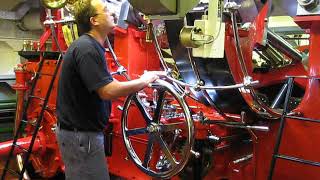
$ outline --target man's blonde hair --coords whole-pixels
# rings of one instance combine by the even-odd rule
[[[92,0],[78,0],[72,5],[74,5],[73,9],[73,13],[75,17],[75,20],[77,24],[79,29],[79,33],[81,34],[89,32],[91,29],[90,18],[97,15],[96,8],[92,6]]]

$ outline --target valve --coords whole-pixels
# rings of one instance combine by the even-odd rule
[[[150,176],[156,178],[166,179],[175,175],[181,171],[187,163],[190,155],[194,154],[196,157],[200,154],[192,150],[194,139],[194,127],[192,118],[188,107],[183,97],[182,93],[178,92],[173,85],[165,81],[159,79],[150,87],[148,87],[143,90],[147,94],[136,93],[129,96],[124,103],[123,112],[121,120],[123,139],[130,158],[139,169]],[[143,155],[138,155],[138,151],[141,154],[141,150],[134,146],[136,137],[135,136],[145,137],[146,145],[146,149]],[[159,150],[155,150],[154,144],[159,144]],[[152,106],[155,108],[148,108]]]

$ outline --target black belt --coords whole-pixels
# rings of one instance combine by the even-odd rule
[[[64,123],[58,122],[57,125],[60,129],[62,129],[70,131],[79,131],[80,129],[65,125]]]
[[[84,130],[86,129],[72,127],[60,122],[58,122],[57,125],[60,129],[71,131],[87,131],[89,130]]]
[[[101,132],[98,130],[93,130],[81,128],[72,127],[60,122],[57,122],[57,127],[59,127],[61,129],[69,131],[82,132]]]

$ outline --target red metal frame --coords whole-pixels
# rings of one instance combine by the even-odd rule
[[[319,36],[320,29],[319,22],[319,16],[313,16],[295,17],[295,22],[303,28],[308,29],[310,34],[309,63],[309,72],[303,68],[302,64],[298,64],[266,73],[261,74],[257,73],[253,73],[252,66],[252,52],[255,45],[260,42],[263,35],[264,27],[264,21],[268,8],[264,7],[249,31],[248,36],[241,37],[241,44],[249,74],[255,80],[259,80],[260,87],[282,82],[286,79],[286,76],[300,76],[319,77],[319,53],[320,47],[316,44],[320,41]],[[287,124],[282,141],[280,151],[283,154],[288,154],[292,156],[318,162],[320,161],[319,155],[320,149],[315,138],[319,136],[319,125],[314,123],[298,122],[293,120],[287,122]],[[253,144],[253,159],[251,165],[254,169],[252,178],[256,180],[265,180],[268,174],[279,121],[276,122],[270,122],[271,131],[267,133],[255,132],[258,138],[258,142]],[[317,108],[320,102],[317,98],[319,93],[319,80],[313,80],[299,79],[295,82],[305,89],[305,94],[301,102],[295,111],[300,113],[305,117],[320,119],[320,114]],[[276,165],[274,179],[318,179],[320,176],[319,170],[315,167],[280,160]],[[237,58],[235,48],[233,42],[233,35],[229,33],[226,37],[226,45],[225,45],[228,62],[235,80],[239,83],[243,81],[243,76]],[[246,176],[251,173],[244,168],[231,174],[238,174],[239,179],[251,179]],[[253,102],[250,97],[244,96],[247,102]],[[229,28],[233,28],[228,26],[228,32],[232,32]]]
[[[229,142],[223,141],[215,145],[214,164],[205,179],[229,179],[262,180],[266,179],[269,168],[279,121],[270,120],[270,132],[255,132],[258,139],[253,138],[253,144],[243,145],[235,145]],[[256,19],[249,30],[240,30],[241,46],[249,74],[255,80],[259,80],[261,88],[262,87],[285,81],[287,75],[303,75],[319,77],[320,69],[319,52],[320,48],[317,44],[320,40],[320,16],[313,16],[295,17],[295,21],[304,29],[308,29],[310,33],[309,64],[309,71],[304,70],[302,63],[264,73],[253,73],[252,54],[254,46],[262,43],[265,27],[265,18],[269,7],[265,6]],[[145,42],[145,32],[130,25],[127,30],[115,28],[114,49],[121,63],[128,71],[129,76],[134,80],[146,70],[160,70],[160,63],[153,44]],[[48,105],[48,109],[44,115],[44,120],[33,149],[34,153],[31,158],[31,162],[38,173],[45,178],[52,177],[58,172],[64,172],[64,167],[59,152],[54,133],[51,129],[55,126],[56,120],[55,110],[57,91],[57,77]],[[320,150],[316,137],[320,136],[319,125],[289,121],[281,146],[280,152],[315,161],[320,161]],[[120,121],[122,112],[117,107],[123,105],[124,98],[118,98],[113,103],[110,121],[113,125],[113,155],[106,158],[111,173],[127,179],[152,179],[139,170],[128,157],[122,138]],[[320,113],[317,109],[320,105],[319,97],[319,80],[297,80],[296,83],[305,89],[305,94],[300,105],[294,110],[310,118],[320,119]],[[277,164],[274,179],[319,179],[320,173],[317,168],[280,161]],[[12,86],[18,91],[17,120],[21,119],[20,113],[23,107],[23,99],[38,66],[37,60],[31,60],[19,66],[16,72],[16,84]],[[242,83],[243,77],[237,58],[233,39],[232,26],[227,22],[225,49],[228,63],[236,83]],[[195,137],[198,141],[207,139],[208,131],[214,132],[217,136],[224,137],[235,134],[236,130],[215,125],[205,125],[197,121],[195,125],[196,133]],[[190,98],[186,99],[192,113],[203,112],[208,119],[218,120],[225,119],[213,109],[202,104]],[[42,77],[35,88],[36,96],[44,97],[50,77]],[[28,113],[28,119],[34,119],[38,116],[42,101],[33,100],[30,105],[31,107]],[[45,51],[45,43],[52,35],[50,27],[46,26],[43,34],[40,39],[40,51]],[[63,50],[67,49],[61,29],[61,24],[56,24],[55,29],[59,45]],[[53,72],[56,61],[46,60],[43,69],[43,73],[49,74]],[[12,142],[8,141],[0,144],[0,156],[6,155]],[[107,62],[110,71],[116,71],[117,67],[112,60],[111,55],[106,52]],[[253,152],[252,159],[237,163],[233,161]],[[146,146],[146,139],[136,139],[137,147],[142,148]],[[27,147],[30,137],[21,138],[18,142]],[[59,10],[52,12],[55,21],[61,19]],[[25,128],[26,136],[31,134],[33,127],[29,125]],[[248,96],[243,96],[249,105],[253,100]],[[53,40],[52,51],[57,51],[57,46]],[[121,81],[126,80],[121,76],[114,76]],[[230,115],[240,119],[238,114]],[[172,179],[179,179],[177,176]]]

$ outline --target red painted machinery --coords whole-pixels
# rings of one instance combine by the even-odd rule
[[[107,41],[106,46],[109,50],[106,54],[107,64],[114,77],[122,81],[136,78],[146,70],[166,70],[168,75],[139,92],[113,101],[112,112],[106,132],[106,159],[111,173],[126,179],[136,179],[140,180],[157,178],[162,179],[241,179],[245,180],[284,179],[296,180],[305,179],[320,179],[320,172],[317,168],[320,164],[320,148],[316,139],[320,134],[320,116],[319,81],[320,65],[319,61],[320,21],[318,1],[298,2],[292,0],[268,2],[264,1],[241,0],[233,2],[211,1],[200,3],[196,0],[181,1],[165,4],[161,1],[156,1],[152,4],[131,0],[131,5],[146,15],[146,21],[137,18],[126,23],[120,18],[119,27],[114,29],[113,42]],[[63,10],[50,10],[53,20],[48,16],[45,25],[45,30],[38,44],[37,50],[30,51],[24,50],[19,53],[27,58],[26,62],[19,65],[15,72],[17,81],[13,88],[17,89],[18,99],[16,121],[17,127],[20,121],[28,120],[22,137],[17,140],[19,147],[12,151],[14,155],[24,156],[23,148],[29,148],[37,119],[42,113],[42,121],[35,137],[27,171],[44,178],[54,177],[58,173],[64,171],[64,166],[59,154],[54,131],[57,119],[55,113],[57,78],[54,82],[45,110],[41,112],[44,105],[43,100],[35,98],[30,101],[26,119],[21,116],[27,95],[36,76],[40,60],[44,58],[41,74],[53,74],[59,55],[58,50],[65,51],[71,40],[76,38],[75,33],[67,35],[74,23],[61,15]],[[267,27],[268,18],[272,13],[287,12],[308,36],[308,46],[293,46],[276,33]],[[50,76],[41,76],[34,89],[35,96],[44,98],[50,85]],[[12,141],[0,143],[0,156],[6,156],[12,145]],[[119,16],[126,19],[132,11],[128,10]],[[210,25],[217,28],[217,34],[211,34]],[[182,2],[190,5],[192,9],[182,6]],[[213,11],[218,18],[212,21]],[[46,48],[52,36],[50,49]],[[213,44],[218,41],[223,43]]]

